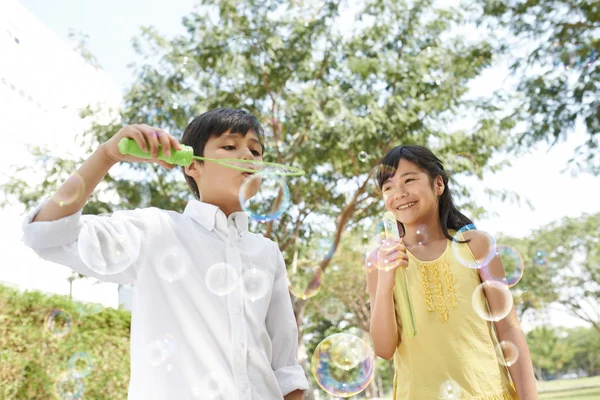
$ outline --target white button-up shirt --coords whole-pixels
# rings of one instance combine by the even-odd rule
[[[298,333],[287,283],[285,263],[277,245],[264,237],[248,232],[247,214],[240,212],[227,216],[217,207],[192,199],[183,213],[150,208],[116,212],[110,216],[82,215],[81,211],[56,221],[31,222],[44,203],[30,213],[23,224],[24,243],[44,259],[67,266],[80,273],[104,281],[134,285],[131,328],[131,370],[128,400],[164,400],[207,399],[270,400],[279,399],[297,389],[308,390],[308,383],[304,371],[297,361]],[[87,247],[78,242],[95,236],[101,246],[96,249],[100,257],[115,248],[123,249],[131,261],[121,265],[120,272],[109,275],[97,273],[98,269],[88,267],[93,256],[81,258]]]

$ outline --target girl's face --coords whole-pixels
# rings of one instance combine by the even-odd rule
[[[382,184],[382,192],[386,209],[394,214],[397,220],[401,222],[406,226],[424,223],[433,215],[438,219],[438,199],[445,189],[441,175],[435,178],[433,185],[427,173],[423,171],[415,164],[402,158],[398,164],[397,168],[389,178]]]

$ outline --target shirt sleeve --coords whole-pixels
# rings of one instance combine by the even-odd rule
[[[272,366],[281,391],[284,396],[296,390],[308,390],[309,386],[304,370],[297,360],[298,346],[298,329],[294,314],[287,281],[287,273],[283,257],[279,249],[275,245],[278,261],[272,295],[266,318],[266,325],[272,344],[273,353]]]
[[[82,209],[73,214],[54,221],[32,221],[48,200],[39,205],[27,215],[23,223],[23,242],[43,259],[63,265],[83,275],[93,277],[102,281],[123,284],[134,284],[141,264],[140,259],[147,241],[146,237],[149,218],[152,209],[142,209],[127,211],[118,211],[109,216],[82,215]]]

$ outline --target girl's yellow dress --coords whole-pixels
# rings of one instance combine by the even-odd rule
[[[482,400],[515,400],[517,396],[507,368],[499,363],[498,359],[503,356],[495,351],[498,343],[492,323],[484,320],[475,312],[472,303],[472,294],[481,281],[477,270],[462,266],[453,253],[452,243],[449,239],[444,253],[436,260],[423,262],[408,252],[409,262],[407,271],[416,322],[417,333],[415,337],[403,336],[400,321],[400,309],[396,301],[401,287],[397,270],[394,294],[398,327],[401,338],[394,355],[395,374],[393,391],[395,400],[473,399]],[[463,259],[475,259],[467,244],[459,244],[457,250]],[[459,388],[460,394],[454,391],[454,397],[443,395],[448,387]],[[475,299],[485,308],[487,303],[484,294]],[[452,237],[457,232],[451,230]]]

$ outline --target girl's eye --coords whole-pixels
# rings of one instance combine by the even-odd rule
[[[258,157],[261,156],[260,152],[255,150],[252,151],[252,152],[254,155]]]
[[[384,192],[389,190],[392,188],[388,186],[389,187],[384,187],[383,190]]]
[[[406,180],[405,183],[409,183],[410,181],[414,181],[415,179],[410,178]]]
[[[235,146],[232,146],[228,145],[230,146],[224,146],[223,149],[228,150],[235,150]]]

